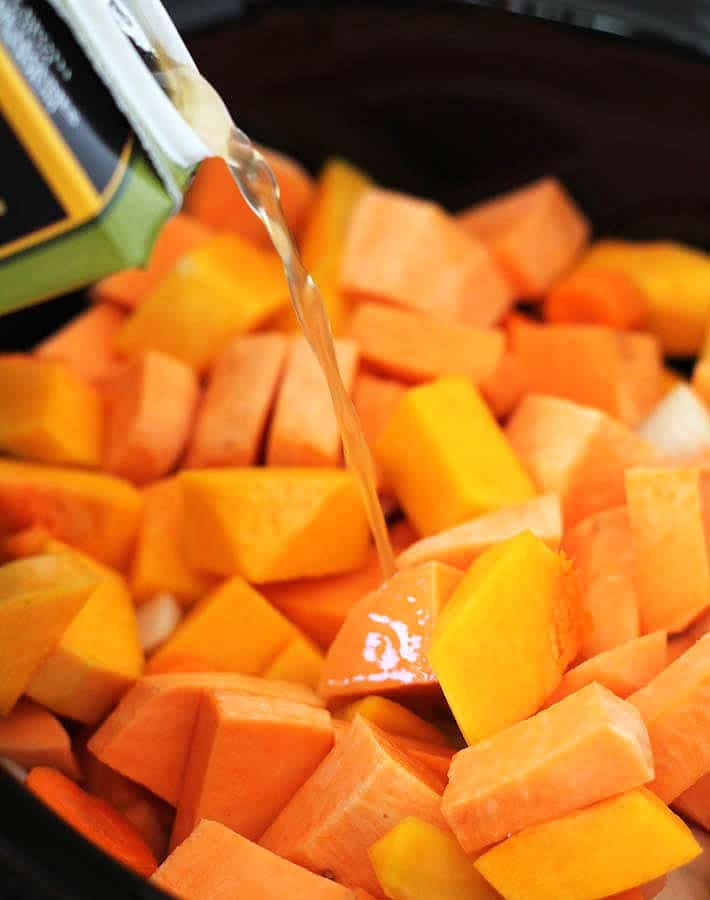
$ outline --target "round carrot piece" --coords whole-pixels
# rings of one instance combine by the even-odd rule
[[[550,291],[545,301],[544,310],[545,319],[552,323],[565,323],[598,324],[621,330],[633,329],[641,324],[646,313],[647,303],[645,296],[629,276],[623,272],[600,268],[583,268],[571,274]]]

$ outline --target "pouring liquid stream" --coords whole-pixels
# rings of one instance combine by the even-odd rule
[[[265,226],[283,266],[293,308],[305,336],[317,357],[327,382],[342,441],[346,463],[356,476],[365,506],[384,580],[395,572],[394,557],[384,516],[377,493],[374,463],[355,409],[339,373],[330,325],[319,290],[302,263],[281,208],[278,184],[268,163],[247,137],[234,123],[220,98],[198,72],[174,63],[165,70],[167,88],[173,103],[211,150],[223,157],[245,201]]]

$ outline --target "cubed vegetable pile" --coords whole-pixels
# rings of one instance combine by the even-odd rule
[[[710,825],[710,391],[710,256],[671,242],[592,241],[590,224],[564,187],[551,176],[453,215],[431,201],[387,190],[341,159],[328,162],[315,183],[297,163],[270,150],[288,220],[330,312],[340,370],[373,451],[398,569],[383,583],[356,480],[347,470],[326,384],[291,312],[279,261],[218,159],[203,164],[181,213],[164,226],[146,270],[121,272],[94,286],[87,310],[28,353],[0,356],[0,758],[46,805],[115,859],[181,900],[603,900],[643,900],[662,890],[664,876],[689,864],[688,882],[707,892],[699,840]],[[690,381],[669,366],[677,357],[697,357]]]

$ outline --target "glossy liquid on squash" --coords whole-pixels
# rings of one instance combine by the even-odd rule
[[[268,163],[243,132],[237,128],[219,97],[197,71],[168,61],[163,67],[165,86],[174,104],[213,153],[224,158],[236,183],[249,206],[264,224],[283,266],[293,308],[303,331],[318,360],[326,378],[341,436],[346,462],[358,480],[384,578],[389,578],[395,570],[393,553],[383,512],[378,498],[373,460],[355,409],[338,370],[330,325],[319,290],[302,263],[281,208],[278,184]]]

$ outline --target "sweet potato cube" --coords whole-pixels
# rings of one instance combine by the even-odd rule
[[[469,743],[474,743],[534,714],[558,685],[567,666],[578,652],[579,602],[577,587],[568,562],[527,531],[486,552],[474,562],[453,594],[438,621],[428,654],[428,659],[461,730]]]
[[[144,299],[162,278],[175,267],[179,260],[186,254],[207,242],[213,234],[212,229],[185,213],[179,213],[166,222],[156,240],[147,267],[143,269],[128,269],[103,278],[92,289],[93,298],[106,304],[114,304],[131,309],[141,304]]]
[[[583,267],[574,270],[554,286],[545,298],[544,311],[545,320],[552,323],[581,324],[592,324],[606,326],[619,330],[627,330],[643,326],[648,310],[648,301],[645,294],[629,276],[622,272],[604,268]]]
[[[547,700],[545,705],[551,705],[595,682],[607,688],[619,697],[626,699],[647,684],[668,665],[668,644],[666,632],[658,631],[629,641],[591,657],[565,673],[559,686]]]
[[[359,714],[389,734],[399,737],[406,737],[435,745],[446,746],[448,742],[444,734],[437,728],[397,702],[381,696],[372,695],[353,702],[337,711],[338,718],[350,722]]]
[[[333,746],[333,732],[329,714],[326,710],[284,699],[217,691],[203,696],[195,725],[183,787],[171,840],[173,848],[182,842],[203,818],[220,822],[251,840],[257,840],[322,761]]]
[[[364,363],[376,372],[412,384],[422,383],[445,375],[462,375],[479,384],[492,377],[501,360],[505,345],[505,337],[499,329],[474,327],[378,303],[362,303],[357,308],[351,320],[348,333],[357,343]]]
[[[639,637],[640,632],[640,620],[635,579],[635,559],[631,527],[626,507],[619,506],[593,514],[579,522],[565,533],[562,546],[564,551],[574,562],[579,572],[584,623],[581,638],[580,655],[584,660]]]
[[[209,691],[225,691],[269,697],[279,697],[314,706],[322,705],[314,693],[302,686],[236,674],[208,672],[204,673],[176,673],[148,676],[141,679],[126,693],[114,711],[95,732],[88,745],[89,749],[101,762],[148,789],[172,805],[177,805],[182,788],[192,734],[202,696]]]
[[[20,699],[8,716],[0,719],[0,756],[11,760],[28,770],[38,766],[46,766],[57,769],[76,781],[82,776],[67,731],[52,713],[28,699]]]
[[[373,693],[420,692],[436,687],[436,680],[427,659],[434,627],[442,609],[461,579],[461,573],[454,568],[437,563],[426,563],[398,573],[353,606],[327,654],[320,689],[321,695],[327,699],[356,697]]]
[[[149,351],[105,384],[104,395],[106,400],[107,422],[104,443],[103,466],[107,471],[139,484],[149,483],[163,477],[175,467],[188,439],[198,398],[199,386],[194,372],[182,362],[160,352]]]
[[[104,421],[101,400],[96,390],[68,366],[62,363],[17,354],[13,355],[0,355],[0,451],[39,462],[70,465],[96,466],[99,462]]]
[[[710,607],[710,566],[706,534],[707,506],[710,489],[710,472],[696,467],[639,468],[629,469],[626,474],[626,490],[635,561],[635,575],[642,630],[646,632],[663,629],[673,632],[681,632]]]
[[[376,455],[388,481],[414,527],[423,535],[433,534],[475,516],[530,499],[536,493],[533,484],[474,386],[467,379],[451,377],[442,379],[407,391],[378,441]]]
[[[183,489],[177,478],[170,478],[151,485],[143,490],[144,504],[131,567],[130,582],[131,591],[138,602],[146,601],[161,593],[167,593],[173,596],[183,605],[188,605],[206,595],[215,582],[213,578],[188,566],[182,548],[183,510]]]
[[[27,688],[35,674],[49,657],[67,629],[86,603],[97,582],[92,572],[76,560],[61,555],[48,554],[8,563],[0,568],[0,716],[10,713],[20,696]]]
[[[598,684],[591,684],[557,704],[457,754],[452,762],[442,804],[444,815],[466,853],[473,854],[527,827],[548,821],[649,782],[654,772],[648,734],[637,709]]]
[[[257,464],[266,426],[281,378],[287,350],[287,339],[278,333],[262,333],[239,337],[230,342],[216,359],[196,419],[185,463],[189,467],[199,468],[217,466],[247,466]]]
[[[276,253],[268,253],[231,234],[219,234],[181,258],[176,267],[162,278],[127,320],[117,337],[117,349],[133,357],[149,350],[157,350],[175,357],[198,371],[204,371],[233,336],[255,330],[288,304],[288,291]]]
[[[553,550],[558,550],[562,534],[562,518],[558,495],[550,494],[535,498],[522,504],[503,508],[415,542],[397,556],[396,562],[399,569],[434,560],[465,570],[482,552],[525,531],[529,531],[541,539]]]
[[[117,352],[114,345],[115,339],[125,319],[125,312],[110,303],[99,303],[78,315],[65,326],[35,347],[34,353],[42,359],[63,363],[71,368],[80,376],[88,381],[100,384],[105,378],[118,374],[125,365],[125,361]]]
[[[370,179],[355,167],[340,159],[334,158],[327,161],[318,177],[314,201],[304,228],[300,246],[303,263],[316,282],[324,302],[333,333],[338,337],[344,332],[348,311],[348,304],[338,285],[340,268],[344,247],[353,213],[362,195],[371,184]]]
[[[368,848],[402,819],[412,815],[439,826],[444,826],[440,805],[443,780],[432,771],[412,761],[381,731],[361,717],[357,717],[315,772],[298,791],[262,837],[261,844],[281,856],[316,872],[329,872],[335,881],[379,895],[381,890],[368,855]]]
[[[629,699],[640,711],[649,733],[654,758],[656,777],[650,788],[666,803],[672,802],[710,770],[710,636],[705,636]]]
[[[398,405],[406,386],[397,381],[362,372],[357,376],[353,389],[353,401],[366,440],[373,456],[376,474],[378,492],[385,495],[388,489],[382,468],[374,457],[376,445],[381,435]]]
[[[407,817],[370,848],[369,855],[380,883],[386,895],[394,900],[418,900],[425,897],[440,900],[496,900],[500,896],[478,872],[455,838],[450,832],[414,817]]]
[[[633,427],[637,426],[652,409],[661,396],[661,354],[656,339],[651,335],[622,333],[610,328],[591,325],[543,325],[518,317],[510,328],[511,349],[523,371],[524,386],[528,392],[562,397],[571,401],[603,410],[613,417]]]
[[[528,394],[522,401],[508,423],[506,434],[513,449],[532,477],[540,492],[559,493],[562,502],[564,523],[568,527],[592,514],[625,503],[624,472],[629,466],[657,464],[661,458],[658,452],[627,427],[601,411],[549,396]]]
[[[710,831],[710,771],[677,797],[673,803],[674,809],[703,827],[706,831]]]
[[[485,327],[496,323],[510,308],[513,298],[510,285],[481,241],[463,231],[437,204],[395,192],[372,188],[362,196],[353,217],[347,236],[340,274],[340,287],[351,299],[380,301],[430,314],[437,317]]]
[[[364,563],[368,546],[368,525],[360,494],[354,476],[346,471],[314,468],[286,469],[244,468],[246,469],[196,470],[181,474],[185,511],[183,538],[187,561],[196,568],[222,575],[239,573],[255,584],[353,571]]]
[[[371,545],[363,567],[349,573],[264,585],[262,591],[265,597],[303,632],[323,648],[327,648],[333,641],[344,622],[350,609],[367,594],[381,585],[381,569],[376,549]],[[389,530],[390,541],[395,553],[409,545],[415,536],[407,521],[400,521]]]
[[[312,873],[279,857],[220,824],[204,819],[185,842],[178,846],[150,879],[155,886],[184,900],[230,900],[237,894],[241,900],[282,900],[285,896],[293,900],[356,900],[353,892],[329,879]]]
[[[76,547],[107,564],[120,568],[127,562],[138,525],[142,503],[141,494],[126,482],[108,475],[0,460],[0,524],[5,531],[17,531],[33,526],[42,526],[55,537]]]
[[[56,713],[89,724],[96,724],[140,675],[143,667],[143,656],[132,598],[122,577],[78,551],[54,540],[49,540],[45,549],[86,568],[99,579],[83,607],[62,635],[57,645],[33,676],[27,688],[27,695]]]
[[[547,177],[477,205],[459,214],[457,218],[460,225],[465,231],[483,241],[515,287],[517,296],[528,298],[541,297],[574,263],[588,241],[591,226],[557,178]]]
[[[509,900],[557,900],[561,897],[573,897],[577,900],[598,900],[657,878],[697,857],[701,849],[688,827],[649,790],[640,788],[543,824],[530,827],[485,853],[474,863],[483,876]]]
[[[341,438],[328,386],[318,360],[305,337],[296,337],[292,341],[270,428],[266,454],[267,464],[271,466],[338,466],[342,461]],[[356,344],[349,339],[336,339],[334,346],[339,371],[346,391],[351,392],[356,375],[359,356]]]

